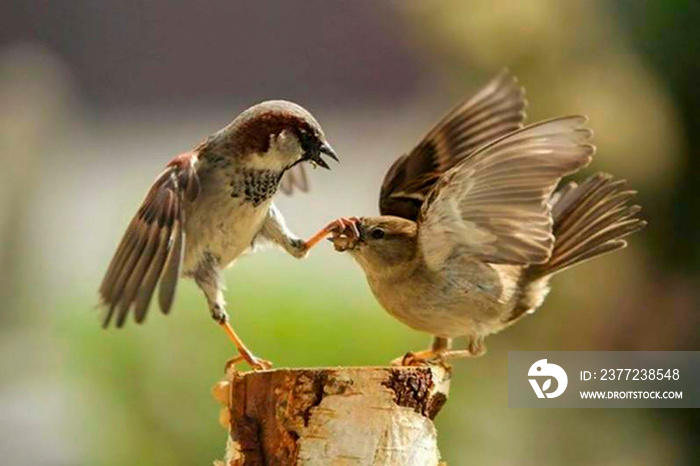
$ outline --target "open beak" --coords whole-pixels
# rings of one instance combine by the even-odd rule
[[[325,141],[318,149],[318,151],[314,151],[308,159],[317,165],[322,167],[326,169],[330,169],[329,165],[323,159],[321,155],[324,154],[328,156],[337,162],[339,161],[338,157],[332,147]]]

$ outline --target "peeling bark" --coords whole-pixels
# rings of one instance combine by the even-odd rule
[[[229,432],[225,460],[220,463],[226,466],[289,465],[438,465],[440,456],[437,447],[437,434],[432,421],[446,401],[449,388],[449,372],[441,367],[283,369],[267,371],[229,374],[227,384],[214,389],[228,393],[225,419]]]

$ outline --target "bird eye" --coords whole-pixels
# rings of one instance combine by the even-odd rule
[[[304,129],[298,129],[298,137],[303,150],[308,151],[310,150],[313,142],[313,135]]]
[[[373,228],[371,232],[371,237],[374,239],[381,239],[385,237],[385,232],[383,229],[379,228]]]

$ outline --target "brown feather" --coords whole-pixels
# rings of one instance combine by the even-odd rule
[[[159,304],[161,311],[165,314],[169,313],[173,302],[182,261],[184,246],[184,232],[182,226],[182,220],[177,220],[175,224],[174,242],[167,260],[160,284],[159,289]]]
[[[108,326],[116,312],[116,326],[121,328],[133,307],[136,322],[143,322],[157,282],[161,282],[160,296],[161,308],[166,314],[171,307],[179,274],[184,243],[182,224],[184,216],[183,205],[196,199],[200,189],[198,177],[194,168],[195,154],[187,153],[176,157],[156,180],[146,196],[136,215],[130,224],[113,258],[100,288],[101,303],[108,309],[102,326]]]
[[[179,203],[173,190],[162,190],[157,197],[158,206],[154,211],[154,217],[149,219],[151,223],[146,246],[136,266],[133,270],[122,296],[117,319],[117,326],[121,326],[125,321],[129,309],[133,304],[135,311],[135,319],[138,323],[143,321],[146,309],[137,309],[136,303],[144,288],[149,286],[145,278],[146,274],[152,269],[154,262],[163,260],[156,256],[162,255],[162,249],[163,236],[167,240],[170,234],[172,223],[169,219],[172,215],[172,210],[176,208]],[[162,270],[162,264],[160,264],[160,270]],[[183,183],[186,191],[187,186]]]
[[[561,177],[576,171],[590,162],[594,149],[588,142],[592,132],[583,128],[586,118],[575,116],[559,118],[538,123],[506,135],[486,145],[445,173],[429,193],[418,217],[420,243],[426,261],[432,268],[439,267],[457,246],[464,253],[488,263],[522,265],[547,262],[553,248],[552,218],[548,201]]]
[[[119,303],[116,323],[117,327],[121,327],[124,323],[129,309],[133,303],[140,284],[143,277],[151,263],[157,249],[157,239],[160,232],[160,228],[157,222],[153,221],[150,225],[146,234],[146,239],[144,247],[129,275],[128,279],[125,284]]]
[[[613,181],[611,174],[596,173],[579,185],[569,185],[559,192],[552,210],[554,221],[553,231],[556,238],[551,258],[547,263],[534,265],[528,268],[527,275],[533,280],[559,272],[569,267],[605,253],[625,247],[626,243],[623,238],[645,227],[647,223],[636,216],[641,210],[640,206],[627,204],[634,198],[635,192],[625,189],[626,184],[624,180]]]
[[[380,211],[382,215],[392,215],[415,220],[426,195],[444,173],[472,153],[480,146],[522,127],[525,117],[526,102],[523,89],[512,75],[504,71],[473,96],[452,109],[424,138],[410,153],[397,159],[385,175],[380,194]]]
[[[170,236],[172,233],[172,227],[160,229],[160,237],[158,243],[158,247],[149,268],[144,277],[140,286],[134,302],[134,313],[136,322],[140,323],[144,320],[148,307],[149,307],[156,284],[161,275],[169,249]]]

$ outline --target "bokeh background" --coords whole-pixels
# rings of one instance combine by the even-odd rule
[[[313,171],[311,193],[277,200],[293,230],[304,237],[336,216],[375,214],[380,180],[394,158],[412,147],[444,112],[507,65],[528,89],[530,121],[571,113],[589,114],[599,151],[589,171],[605,170],[627,179],[638,191],[650,228],[632,238],[629,248],[557,276],[551,296],[539,312],[487,341],[489,352],[484,358],[456,363],[451,399],[437,420],[443,455],[450,465],[590,465],[700,464],[696,410],[516,410],[507,408],[506,375],[508,350],[700,350],[700,80],[700,4],[681,0],[387,1],[171,2],[101,1],[41,2],[9,0],[0,10],[0,463],[18,465],[208,464],[222,456],[225,439],[210,392],[233,348],[210,319],[203,299],[192,284],[183,282],[171,317],[152,312],[144,326],[132,324],[120,331],[99,329],[95,293],[111,254],[152,179],[172,156],[188,149],[253,103],[274,97],[297,101],[315,113],[343,161],[330,172]],[[429,337],[406,328],[383,312],[371,295],[359,267],[324,244],[302,263],[274,250],[243,258],[226,274],[231,315],[242,336],[256,352],[282,366],[377,365],[428,343]]]

